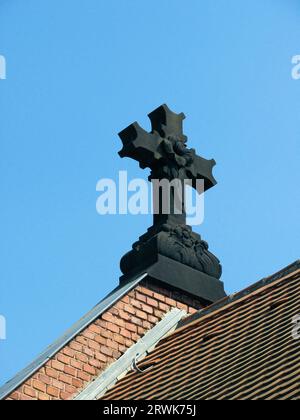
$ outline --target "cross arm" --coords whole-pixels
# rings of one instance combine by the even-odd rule
[[[214,159],[208,160],[197,155],[195,155],[193,164],[186,170],[191,173],[190,174],[190,175],[193,180],[202,179],[204,179],[205,190],[207,190],[211,188],[217,184],[217,182],[213,175],[213,169],[216,164],[216,162]]]
[[[127,157],[134,159],[139,162],[142,169],[147,168],[152,168],[155,164],[162,156],[158,149],[160,145],[163,140],[157,132],[149,133],[145,130],[136,122],[135,122],[119,133],[119,137],[122,139],[123,147],[119,154],[122,158]]]

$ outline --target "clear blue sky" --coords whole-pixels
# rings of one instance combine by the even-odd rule
[[[300,53],[300,5],[298,0],[111,0],[0,0],[0,53],[7,59],[7,81],[0,80],[0,190],[1,194],[0,297],[0,313],[7,318],[7,341],[0,341],[0,384],[11,377],[118,284],[120,258],[151,223],[151,216],[98,216],[95,209],[97,180],[102,177],[116,178],[119,170],[128,169],[131,177],[146,177],[135,162],[120,159],[117,154],[121,144],[116,134],[136,119],[148,129],[147,113],[166,101],[173,111],[186,113],[185,131],[192,146],[204,157],[217,159],[215,174],[219,185],[206,194],[206,222],[197,230],[209,243],[212,251],[221,259],[224,270],[223,279],[228,292],[237,291],[299,259],[299,234],[300,82],[291,78],[292,56]]]

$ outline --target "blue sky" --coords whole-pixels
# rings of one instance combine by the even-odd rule
[[[117,154],[121,146],[117,133],[135,120],[149,129],[148,113],[164,102],[173,110],[186,113],[185,130],[190,143],[203,157],[216,159],[215,176],[220,183],[206,194],[206,215],[204,224],[197,229],[223,264],[223,280],[228,292],[237,291],[299,259],[299,235],[300,81],[291,78],[292,57],[300,53],[300,5],[298,0],[190,0],[186,2],[179,0],[86,0],[0,0],[0,52],[7,60],[7,80],[0,80],[0,172],[1,216],[0,313],[7,318],[7,341],[0,341],[0,383],[5,382],[118,284],[120,258],[151,223],[151,216],[99,216],[95,211],[98,178],[117,178],[118,171],[128,169],[130,177],[146,177],[135,162],[120,159]]]

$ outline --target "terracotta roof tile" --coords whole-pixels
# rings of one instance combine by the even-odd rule
[[[205,399],[209,400],[282,399],[300,399],[300,341],[292,338],[292,318],[300,313],[300,277],[299,262],[296,263],[294,272],[275,277],[269,283],[265,280],[258,286],[234,297],[223,301],[221,306],[215,305],[209,310],[191,317],[191,321],[160,342],[156,349],[143,361],[149,364],[155,360],[152,369],[144,373],[131,372],[114,386],[103,398],[109,400],[200,400]]]

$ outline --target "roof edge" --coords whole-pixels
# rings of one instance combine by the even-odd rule
[[[18,373],[10,380],[1,387],[0,388],[0,400],[4,399],[14,391],[29,378],[33,375],[48,361],[72,340],[76,336],[100,316],[144,279],[148,275],[145,273],[137,277],[136,277],[117,287],[95,306],[94,308],[81,318],[58,339],[44,350],[36,359],[25,368]]]

